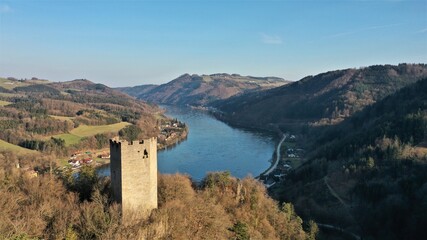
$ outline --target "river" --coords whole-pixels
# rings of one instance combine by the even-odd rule
[[[269,167],[275,147],[275,140],[272,135],[235,128],[232,127],[216,119],[205,112],[183,107],[178,107],[162,106],[167,110],[166,115],[172,118],[176,118],[189,126],[189,133],[187,139],[175,146],[158,152],[158,168],[161,173],[175,173],[177,172],[190,175],[194,180],[199,181],[205,176],[207,172],[218,171],[230,171],[232,175],[241,178],[249,175],[256,176],[263,172]],[[98,170],[101,175],[109,175],[109,166],[105,166]]]

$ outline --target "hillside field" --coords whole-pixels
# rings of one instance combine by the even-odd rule
[[[75,117],[60,116],[54,115],[49,115],[49,116],[54,118],[55,119],[61,120],[64,121],[72,121]],[[1,101],[0,103],[1,105]]]
[[[0,87],[2,87],[6,89],[11,90],[16,87],[28,86],[30,84],[21,81],[9,80],[5,78],[0,78]]]
[[[12,151],[16,154],[18,155],[23,154],[32,154],[37,153],[36,151],[27,149],[13,144],[7,142],[0,139],[0,151],[4,151],[4,150],[8,151]]]
[[[55,135],[52,137],[64,139],[66,143],[66,147],[74,144],[79,143],[82,138],[91,136],[102,133],[113,132],[117,132],[123,128],[128,125],[130,125],[130,123],[124,122],[114,124],[94,126],[82,125],[70,131],[70,133],[67,133]]]
[[[11,104],[11,102],[0,100],[0,106],[7,106],[7,105]]]

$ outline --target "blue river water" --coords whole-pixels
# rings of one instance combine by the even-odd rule
[[[199,181],[205,176],[207,172],[218,171],[230,171],[232,175],[241,178],[250,175],[255,177],[267,169],[270,165],[275,146],[275,140],[272,135],[234,128],[218,120],[204,112],[184,107],[178,107],[162,106],[167,110],[166,115],[186,123],[189,127],[189,133],[187,139],[173,147],[158,152],[158,166],[160,173],[180,173],[190,175],[194,180]],[[109,166],[105,166],[99,169],[100,175],[109,175]]]

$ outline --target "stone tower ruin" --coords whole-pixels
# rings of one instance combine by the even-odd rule
[[[125,140],[114,139],[110,139],[110,157],[111,161],[110,165],[111,183],[114,199],[119,203],[121,203],[121,207],[123,218],[130,216],[148,217],[152,209],[158,208],[157,193],[157,139],[153,138],[137,141],[129,142]]]

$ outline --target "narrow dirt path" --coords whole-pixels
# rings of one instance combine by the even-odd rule
[[[350,207],[349,206],[328,183],[328,176],[325,176],[323,179],[326,186],[331,194],[332,195],[343,205],[347,212],[349,216],[353,219],[354,223],[358,224],[357,223],[357,222],[353,216],[350,211]],[[332,225],[328,224],[324,224],[318,223],[319,227],[322,227],[338,231],[342,232],[351,236],[355,238],[354,239],[360,240],[362,238],[354,233],[353,233],[339,227]]]
[[[329,184],[328,182],[328,178],[326,175],[323,179],[330,192],[348,211],[349,206],[345,202],[335,191]]]

